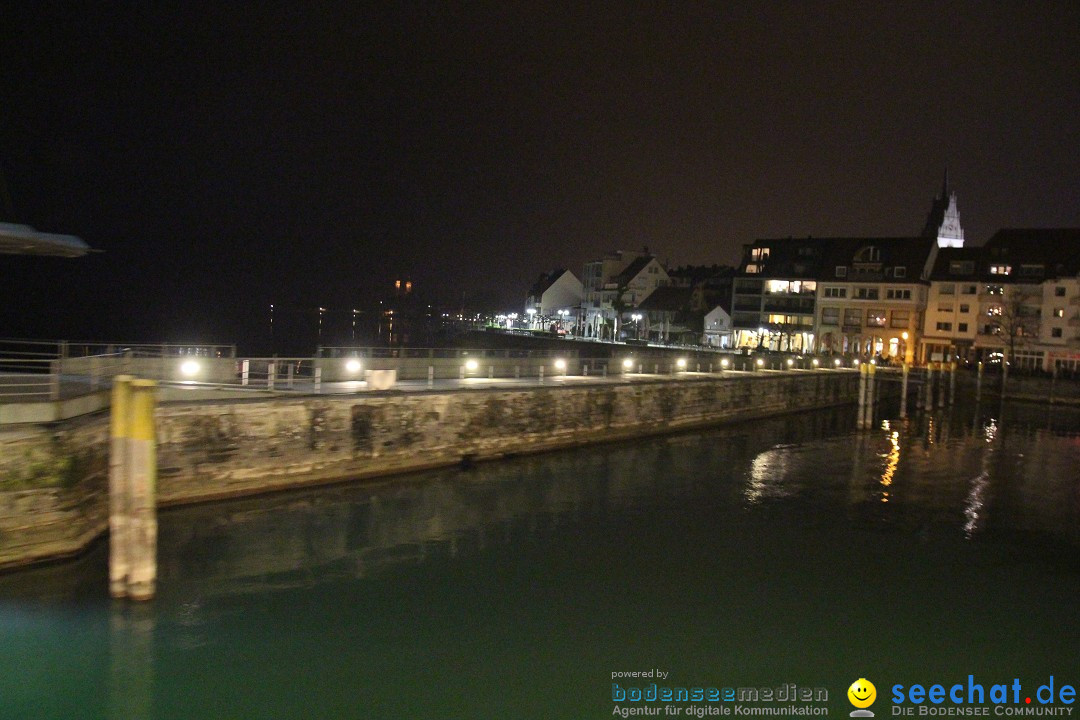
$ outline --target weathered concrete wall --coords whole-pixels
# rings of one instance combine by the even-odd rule
[[[314,396],[162,405],[157,411],[159,503],[176,504],[250,494],[344,479],[367,477],[638,436],[852,402],[858,397],[857,373],[821,371],[692,380],[553,386],[545,388]],[[75,552],[106,527],[107,415],[0,432],[0,568]]]

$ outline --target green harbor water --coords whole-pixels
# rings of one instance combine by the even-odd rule
[[[612,682],[626,686],[826,688],[828,717],[848,717],[847,687],[862,676],[877,684],[876,717],[888,717],[895,684],[1011,683],[1018,678],[1028,696],[1053,675],[1056,685],[1080,683],[1080,411],[995,403],[989,407],[962,406],[900,421],[887,407],[870,430],[855,430],[855,408],[802,414],[699,432],[548,454],[402,478],[166,511],[160,515],[159,596],[142,607],[108,599],[105,542],[76,561],[0,577],[0,718],[541,718],[570,720],[611,717],[616,709],[665,703],[614,703]],[[731,708],[735,703],[675,703],[682,718],[694,708]],[[613,673],[657,671],[667,678],[613,678]]]

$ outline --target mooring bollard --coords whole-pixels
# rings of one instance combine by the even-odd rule
[[[321,380],[322,368],[317,366],[314,370],[313,389],[315,394],[321,394]]]
[[[905,362],[902,367],[902,387],[900,407],[900,418],[906,418],[907,412],[907,405],[909,382],[909,373],[910,369],[909,364]]]
[[[157,533],[156,500],[156,439],[154,415],[156,400],[156,382],[149,380],[133,380],[131,386],[129,449],[127,456],[130,465],[129,480],[130,524],[128,536],[131,543],[127,595],[134,600],[148,600],[154,596],[156,585],[156,555]]]
[[[250,360],[246,359],[241,362],[241,386],[248,386],[249,382],[250,370]]]
[[[949,395],[948,404],[951,406],[955,404],[955,395],[956,377],[957,363],[954,361],[950,363],[949,370],[950,374],[949,391]]]
[[[128,537],[127,474],[129,468],[127,461],[129,425],[129,409],[132,377],[128,375],[117,375],[113,381],[110,415],[109,494],[109,585],[111,597],[118,598],[126,596],[128,575],[130,566]]]
[[[939,366],[938,399],[938,407],[941,408],[945,407],[946,403],[946,391],[947,391],[945,374],[946,372],[946,363],[942,362]]]
[[[489,365],[489,370],[488,377],[489,379],[493,379],[494,375],[494,367],[493,365]]]
[[[863,364],[859,366],[859,389],[857,415],[857,428],[864,428],[865,405],[867,398],[867,386],[868,382],[867,378],[868,374],[867,369],[867,365]]]
[[[276,362],[272,360],[268,363],[267,378],[267,386],[268,390],[274,390],[276,377]]]
[[[977,403],[981,398],[981,390],[983,379],[984,367],[984,363],[980,360],[977,364],[977,373],[976,396]]]
[[[434,383],[434,372],[435,370],[434,366],[428,366],[427,379],[427,383],[428,387],[433,387]]]

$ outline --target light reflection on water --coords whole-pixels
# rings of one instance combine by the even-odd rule
[[[160,523],[160,595],[152,605],[133,608],[107,601],[103,545],[79,561],[0,578],[0,664],[0,694],[21,717],[505,717],[609,717],[608,675],[615,669],[662,666],[679,682],[826,685],[837,690],[833,714],[844,712],[842,690],[856,677],[908,679],[982,672],[1067,674],[1079,666],[1080,624],[1072,610],[1080,585],[1079,413],[1018,406],[991,414],[964,408],[902,419],[886,416],[872,430],[855,431],[854,410],[809,413],[707,432],[544,455],[354,487],[344,486],[164,512]]]

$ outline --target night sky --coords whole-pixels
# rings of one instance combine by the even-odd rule
[[[741,244],[762,237],[798,235],[906,235],[920,232],[947,163],[969,244],[980,244],[1000,227],[1080,226],[1080,3],[616,2],[605,3],[113,2],[53,3],[5,2],[0,10],[0,219],[79,236],[105,253],[73,260],[0,256],[0,336],[234,341],[265,321],[266,307],[370,307],[396,276],[410,276],[426,299],[519,307],[538,272],[562,265],[579,273],[584,260],[610,250],[649,248],[671,264],[735,263]]]

